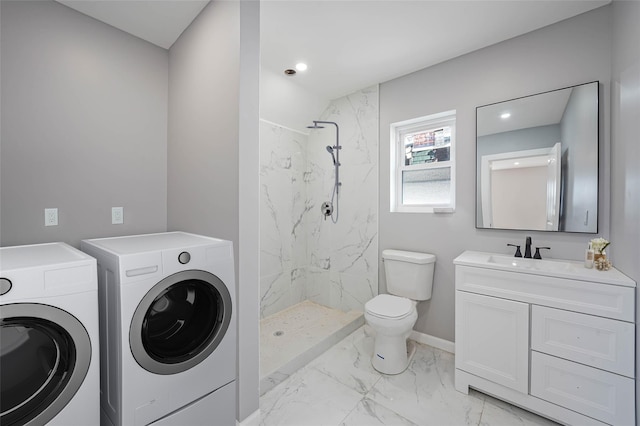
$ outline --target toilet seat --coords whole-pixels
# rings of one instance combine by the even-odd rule
[[[410,299],[386,294],[382,294],[375,297],[365,304],[365,309],[367,313],[373,316],[384,319],[399,320],[410,316],[414,308],[414,305]]]

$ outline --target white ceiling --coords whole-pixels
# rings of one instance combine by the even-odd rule
[[[119,29],[166,49],[170,48],[175,41],[209,2],[209,0],[55,0],[58,2]]]
[[[297,61],[305,61],[309,66],[308,72],[295,74],[296,83],[310,90],[334,98],[371,85],[392,79],[531,31],[604,5],[609,1],[407,1],[397,0],[375,1],[300,1],[266,1],[261,4],[261,61],[262,67],[282,73],[284,69],[293,67]]]
[[[499,1],[477,0],[408,0],[261,0],[261,64],[264,69],[280,74],[300,61],[308,63],[309,70],[291,77],[298,85],[324,98],[332,99],[371,85],[389,80],[531,31],[608,4],[611,0],[515,0]],[[208,2],[192,0],[56,0],[83,13],[165,48],[169,47]]]

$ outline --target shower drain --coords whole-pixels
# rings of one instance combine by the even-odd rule
[[[273,333],[274,336],[279,337],[283,335],[284,335],[284,331],[277,331]]]

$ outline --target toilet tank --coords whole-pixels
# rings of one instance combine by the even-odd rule
[[[382,258],[384,263],[387,291],[390,294],[405,297],[414,300],[427,300],[431,298],[436,256],[432,254],[387,249],[382,251]]]

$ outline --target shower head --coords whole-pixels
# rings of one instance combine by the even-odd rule
[[[318,124],[318,121],[313,121],[313,125],[311,126],[307,126],[307,128],[312,129],[321,129],[325,127],[323,126]]]
[[[334,150],[334,148],[330,146],[326,146],[326,149],[328,152],[333,154]]]

